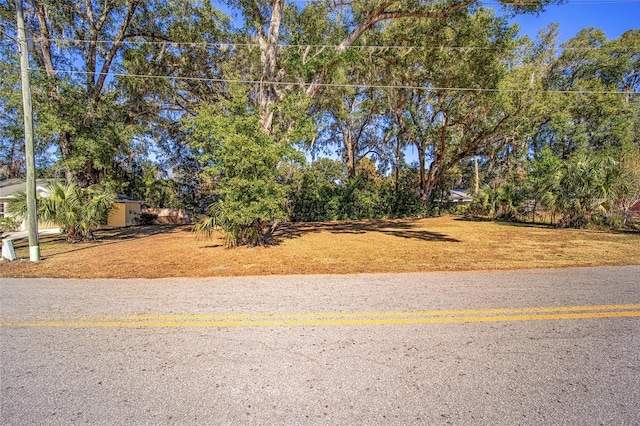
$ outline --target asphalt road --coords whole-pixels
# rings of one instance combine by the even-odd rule
[[[0,357],[1,425],[66,424],[549,424],[640,424],[640,266],[529,271],[335,276],[263,277],[220,279],[104,280],[3,279],[0,285]]]

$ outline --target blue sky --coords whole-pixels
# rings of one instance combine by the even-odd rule
[[[565,41],[574,36],[583,28],[592,26],[604,31],[608,39],[618,38],[621,34],[630,29],[640,29],[640,0],[567,0],[564,4],[548,6],[545,12],[538,15],[517,16],[511,20],[520,25],[522,34],[527,34],[534,39],[539,29],[543,28],[554,22],[559,24],[560,36],[560,42]]]
[[[560,42],[565,41],[577,34],[579,30],[591,26],[604,30],[608,39],[615,39],[628,29],[640,29],[640,0],[563,0],[562,4],[548,6],[546,10],[538,15],[519,15],[511,20],[520,25],[522,34],[535,38],[539,30],[546,27],[553,22],[558,23],[560,27]],[[290,3],[297,3],[299,7],[303,8],[310,2],[318,0],[286,0]],[[483,0],[484,5],[499,9],[497,0]],[[214,5],[229,14],[229,9],[220,1],[216,1]],[[239,15],[231,13],[236,25],[241,26]]]

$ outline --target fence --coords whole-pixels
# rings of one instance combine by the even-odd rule
[[[179,209],[173,209],[143,208],[142,213],[152,214],[157,216],[156,223],[161,224],[188,224],[191,222],[189,214],[185,210]]]

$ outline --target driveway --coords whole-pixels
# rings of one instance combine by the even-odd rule
[[[12,231],[14,232],[9,232],[2,234],[2,239],[15,240],[24,238],[28,238],[28,231]],[[56,228],[52,229],[44,229],[38,230],[38,235],[51,235],[58,234],[61,232],[60,228]]]

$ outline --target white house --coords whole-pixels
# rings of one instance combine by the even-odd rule
[[[17,178],[0,180],[0,218],[10,217],[7,206],[10,201],[15,198],[16,194],[26,191],[26,180]],[[55,180],[52,179],[38,179],[36,182],[36,192],[41,196],[46,196],[46,189],[49,184]],[[42,222],[38,222],[38,229],[55,229],[59,227],[54,224]],[[23,231],[27,231],[27,221],[23,219],[19,230]]]
[[[107,226],[116,227],[130,226],[135,224],[135,218],[140,215],[143,201],[137,200],[120,195],[118,195],[113,209],[110,213],[108,219]],[[6,179],[0,181],[0,218],[9,217],[7,210],[7,205],[18,193],[26,191],[26,180],[22,179]],[[40,179],[36,181],[36,191],[41,196],[46,197],[47,193],[47,188],[54,179]],[[39,222],[38,227],[39,230],[59,228],[55,224]],[[20,227],[21,232],[27,230],[27,221],[23,220]]]

